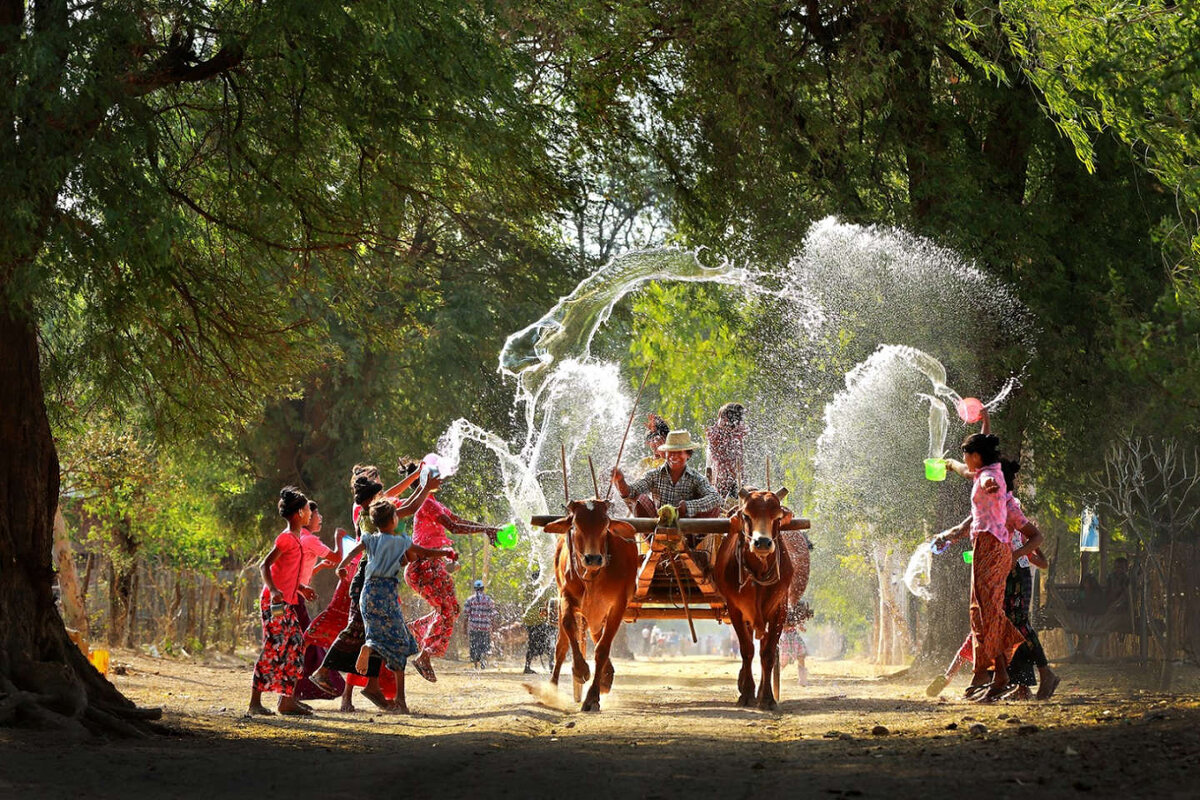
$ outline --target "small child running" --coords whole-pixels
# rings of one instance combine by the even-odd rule
[[[348,565],[362,552],[366,551],[365,579],[361,595],[360,604],[365,632],[365,642],[360,651],[356,665],[359,673],[365,673],[373,653],[381,657],[386,667],[392,671],[396,679],[397,693],[391,709],[392,713],[408,713],[404,690],[404,671],[409,657],[419,652],[418,645],[405,623],[397,596],[399,580],[407,557],[437,558],[454,556],[451,549],[429,549],[414,545],[406,522],[404,531],[397,532],[396,506],[388,499],[372,502],[368,512],[378,532],[364,535],[359,543],[346,554],[338,568],[338,575],[344,579]]]

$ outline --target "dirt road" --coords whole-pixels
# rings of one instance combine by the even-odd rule
[[[537,675],[532,684],[513,666],[479,672],[441,661],[437,685],[409,677],[411,717],[378,714],[362,699],[355,714],[338,714],[335,701],[317,701],[313,718],[243,718],[251,669],[239,661],[198,663],[115,653],[114,662],[126,668],[113,682],[140,705],[164,706],[167,735],[136,742],[65,741],[47,733],[0,730],[0,798],[296,798],[487,797],[584,798],[677,797],[910,797],[1021,798],[1051,796],[1194,798],[1200,796],[1200,675],[1190,671],[1179,680],[1182,693],[1164,697],[1139,687],[1139,679],[1105,667],[1062,666],[1063,684],[1052,702],[978,706],[957,701],[951,688],[940,701],[929,701],[916,681],[874,679],[868,667],[810,660],[811,684],[801,689],[785,678],[780,714],[734,708],[736,663],[719,658],[618,661],[616,686],[600,714],[577,714],[567,691],[555,696]]]

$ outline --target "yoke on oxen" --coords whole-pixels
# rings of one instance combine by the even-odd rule
[[[621,535],[637,541],[640,560],[634,592],[626,607],[624,619],[630,622],[642,619],[709,619],[721,622],[728,621],[726,602],[713,579],[713,567],[716,555],[725,539],[736,525],[730,518],[680,518],[671,525],[663,525],[658,517],[613,517],[613,521],[629,525]],[[792,518],[780,527],[783,532],[799,532],[810,528],[809,519]],[[529,520],[533,526],[543,528],[561,518],[549,515],[538,515]],[[807,568],[807,545],[803,545],[805,564]],[[794,599],[804,592],[802,587]]]

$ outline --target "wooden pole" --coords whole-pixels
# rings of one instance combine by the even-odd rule
[[[564,503],[568,506],[570,502],[570,498],[568,482],[567,465],[565,453],[565,443],[560,442],[561,465],[564,488]]]
[[[730,519],[717,517],[719,518],[680,518],[676,526],[681,533],[700,534],[729,534]],[[628,522],[639,533],[652,532],[659,524],[658,519],[651,517],[611,517],[615,521]],[[779,527],[781,531],[807,530],[811,529],[811,520],[796,517],[790,522]],[[530,518],[530,524],[535,527],[543,527],[553,521],[559,519],[559,515],[535,515]]]
[[[614,467],[614,469],[619,468],[620,461],[623,454],[623,449],[627,440],[628,434],[647,380],[653,366],[652,362],[647,368],[642,381],[637,395],[631,409],[630,414],[624,434],[622,438]],[[611,494],[612,488],[612,480],[610,479],[609,484],[604,499],[607,502]]]
[[[771,469],[769,453],[766,457],[766,485],[767,491],[771,491]]]
[[[589,454],[588,458],[588,462],[593,483],[595,497],[599,499],[599,494],[597,476],[592,458]]]
[[[686,593],[682,583],[679,567],[673,555],[670,560],[674,575],[676,585],[679,591],[689,629],[694,643],[698,642],[691,611],[687,599]]]

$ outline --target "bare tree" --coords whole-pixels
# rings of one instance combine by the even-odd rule
[[[1104,476],[1097,481],[1102,504],[1111,511],[1119,524],[1138,539],[1147,557],[1143,575],[1143,599],[1148,597],[1148,570],[1153,568],[1160,577],[1166,618],[1161,630],[1150,627],[1164,654],[1160,683],[1161,690],[1169,690],[1173,675],[1173,660],[1178,648],[1178,628],[1175,624],[1171,604],[1176,595],[1176,543],[1194,536],[1197,519],[1200,515],[1200,454],[1194,446],[1190,451],[1175,439],[1154,440],[1142,437],[1124,436],[1112,444],[1106,453]],[[1163,554],[1164,558],[1149,558],[1155,553]]]

